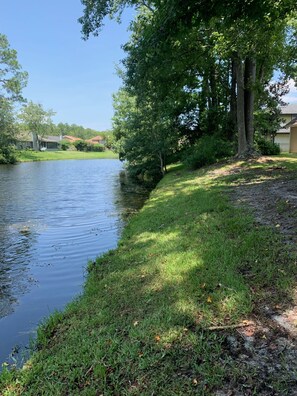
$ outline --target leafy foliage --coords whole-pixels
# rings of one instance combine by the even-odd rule
[[[14,153],[13,145],[15,142],[15,135],[16,129],[15,125],[14,102],[24,101],[21,93],[27,82],[27,73],[22,70],[17,58],[17,54],[15,50],[11,49],[8,41],[5,35],[0,34],[0,163],[14,163],[16,159]]]
[[[123,159],[127,160],[134,173],[140,174],[148,171],[159,175],[163,174],[170,159],[185,148],[193,145],[203,135],[215,135],[234,142],[237,138],[237,151],[240,156],[251,155],[254,150],[254,129],[273,136],[279,121],[276,110],[288,78],[296,76],[297,67],[296,44],[296,4],[293,0],[271,1],[231,1],[204,0],[183,2],[179,0],[163,1],[112,0],[92,1],[83,0],[84,14],[80,19],[84,37],[99,33],[106,15],[120,16],[125,6],[134,6],[138,12],[131,24],[132,36],[124,47],[126,54],[120,73],[123,79],[123,87],[115,97],[115,107],[114,130],[118,149]],[[271,82],[275,68],[279,71],[281,84]],[[256,124],[253,117],[256,109],[257,115]],[[206,143],[208,139],[203,139],[200,144]]]
[[[73,144],[78,151],[87,151],[87,146],[88,146],[87,142],[86,142],[82,140],[78,141],[77,141],[73,143]]]
[[[260,135],[256,135],[256,146],[259,152],[263,155],[276,155],[280,154],[280,146],[267,138],[264,138],[266,137]]]
[[[56,113],[52,110],[44,110],[41,104],[36,104],[31,101],[29,103],[23,106],[22,110],[19,115],[19,117],[23,122],[26,129],[32,133],[33,137],[33,148],[38,151],[40,147],[40,137],[41,137],[47,134],[53,124],[52,123],[52,116]]]
[[[59,144],[61,149],[64,151],[68,150],[70,148],[71,144],[70,142],[66,140],[61,140]]]
[[[14,153],[15,133],[16,129],[15,128],[15,119],[11,102],[4,98],[0,98],[0,163],[14,163],[16,160]]]
[[[105,146],[101,144],[93,144],[89,145],[91,146],[89,151],[98,152],[103,152],[105,150]]]
[[[11,49],[8,40],[6,36],[0,33],[0,97],[1,99],[5,98],[10,101],[14,102],[23,100],[22,93],[22,89],[26,86],[27,82],[28,74],[23,71],[17,59],[17,52],[13,49]]]
[[[148,99],[137,102],[136,97],[131,95],[127,90],[122,89],[114,97],[115,114],[113,120],[114,134],[117,141],[116,148],[120,155],[120,158],[128,161],[128,167],[132,175],[141,180],[159,180],[166,170],[167,156],[178,149],[178,144],[175,138],[177,132],[169,117],[162,116],[160,109],[153,102]]]
[[[74,147],[79,151],[89,152],[93,151],[94,152],[103,152],[105,149],[104,145],[100,144],[92,144],[87,142],[83,140],[81,140],[73,143]]]
[[[195,169],[199,168],[203,166],[212,164],[224,158],[232,156],[234,152],[232,148],[232,144],[228,141],[216,136],[206,136],[206,135],[201,138],[190,148],[185,152],[183,161],[186,166],[191,169]]]

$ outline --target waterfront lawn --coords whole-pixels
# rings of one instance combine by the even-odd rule
[[[114,158],[114,159],[118,158],[118,154],[111,151],[97,152],[91,152],[69,151],[39,151],[23,150],[21,151],[17,151],[17,161],[21,162],[38,161],[58,160],[77,159],[89,159]]]
[[[225,384],[236,381],[237,377],[243,377],[247,384],[258,384],[254,369],[242,372],[242,367],[236,363],[224,348],[225,337],[222,332],[209,330],[210,326],[238,324],[249,317],[254,308],[262,304],[288,300],[296,274],[295,260],[285,249],[280,236],[276,231],[258,224],[247,210],[236,208],[230,203],[228,194],[241,184],[251,180],[252,163],[240,172],[229,172],[227,167],[211,167],[190,173],[175,166],[159,184],[142,210],[129,221],[118,248],[89,264],[89,273],[82,296],[68,306],[65,312],[52,315],[38,330],[37,350],[22,370],[4,371],[0,380],[3,395],[173,395],[212,395]],[[254,166],[259,168],[272,165],[259,163]],[[279,380],[276,375],[270,385]]]

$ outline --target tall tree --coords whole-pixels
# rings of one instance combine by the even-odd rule
[[[14,163],[16,160],[14,153],[15,136],[17,128],[16,126],[13,106],[11,102],[4,98],[0,98],[0,163]]]
[[[166,170],[167,157],[177,150],[178,145],[176,136],[172,130],[173,126],[169,117],[166,117],[159,113],[159,109],[153,105],[148,100],[137,103],[136,97],[131,95],[126,89],[120,89],[118,93],[114,96],[114,103],[115,113],[113,119],[113,128],[115,137],[117,141],[116,147],[121,159],[127,160],[132,174],[140,179],[157,180],[163,175]]]
[[[125,88],[135,96],[138,107],[142,112],[146,107],[140,104],[148,102],[160,119],[173,118],[178,119],[180,131],[188,124],[188,138],[190,142],[197,131],[196,137],[204,133],[223,132],[229,137],[236,135],[232,131],[227,132],[227,128],[237,128],[238,156],[254,155],[254,112],[258,99],[259,93],[263,92],[275,68],[284,69],[287,77],[292,71],[296,57],[293,51],[286,51],[289,30],[288,24],[291,14],[296,11],[296,2],[292,0],[281,0],[277,2],[273,0],[238,0],[231,2],[227,0],[190,0],[186,2],[181,0],[151,0],[147,1],[135,0],[105,0],[95,1],[81,0],[85,7],[83,16],[80,20],[85,39],[92,33],[97,35],[102,27],[104,17],[108,14],[113,15],[120,14],[125,6],[134,5],[139,11],[138,16],[132,25],[132,38],[125,48],[127,53],[124,76]],[[182,139],[177,133],[176,139]]]
[[[17,59],[17,54],[16,50],[12,49],[9,44],[8,40],[6,36],[0,33],[0,98],[4,98],[12,102],[19,101],[23,101],[22,93],[22,89],[26,86],[27,82],[28,74],[23,71]]]
[[[23,122],[26,129],[32,133],[33,141],[33,149],[37,151],[40,147],[41,138],[48,132],[52,124],[52,117],[56,113],[52,110],[44,110],[41,104],[36,104],[31,101],[23,107],[19,115],[20,120]]]
[[[15,158],[13,154],[13,145],[15,142],[15,135],[16,129],[15,124],[14,103],[23,101],[22,90],[25,86],[27,82],[27,73],[23,71],[17,59],[17,52],[10,47],[7,37],[0,33],[0,162],[14,162]]]

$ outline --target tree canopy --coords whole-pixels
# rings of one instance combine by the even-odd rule
[[[23,71],[17,59],[17,54],[16,50],[12,49],[9,44],[8,40],[6,36],[0,33],[0,98],[4,98],[11,101],[23,101],[22,93],[22,89],[26,86],[28,77],[27,73]]]
[[[41,104],[36,104],[31,101],[24,105],[19,115],[20,120],[22,121],[27,130],[31,132],[33,137],[33,150],[39,150],[40,146],[40,138],[47,134],[52,125],[52,117],[56,113],[52,110],[45,110]]]
[[[26,85],[28,76],[27,73],[22,70],[17,58],[17,52],[10,47],[7,37],[0,33],[0,163],[14,162],[15,158],[13,152],[13,145],[15,141],[15,136],[16,130],[15,123],[14,104],[23,101],[22,90]]]
[[[196,140],[205,135],[211,136],[216,135],[228,140],[236,148],[238,156],[249,156],[255,154],[255,127],[259,133],[267,129],[267,119],[271,122],[271,136],[275,133],[276,124],[280,121],[277,107],[286,91],[286,83],[291,78],[296,78],[297,68],[296,41],[296,19],[297,3],[291,0],[244,0],[198,0],[185,2],[180,0],[109,0],[93,1],[83,0],[84,14],[80,19],[84,38],[99,34],[107,15],[114,17],[120,16],[125,7],[132,6],[137,9],[137,14],[131,25],[131,38],[124,48],[126,53],[121,74],[123,78],[123,87],[115,99],[115,130],[119,140],[119,149],[131,165],[141,162],[145,169],[145,162],[156,157],[156,147],[162,148],[162,166],[166,165],[165,158],[196,144]],[[279,81],[273,81],[276,71]],[[155,167],[161,167],[155,159]]]

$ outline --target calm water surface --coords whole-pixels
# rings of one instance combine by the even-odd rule
[[[118,160],[69,160],[60,161],[25,163],[14,166],[0,166],[0,364],[5,361],[12,363],[16,358],[20,361],[30,338],[34,337],[37,324],[56,309],[62,309],[74,296],[79,294],[83,283],[87,261],[116,246],[123,224],[123,213],[137,209],[142,205],[144,198],[143,192],[135,191],[126,192],[120,182],[121,164]]]

